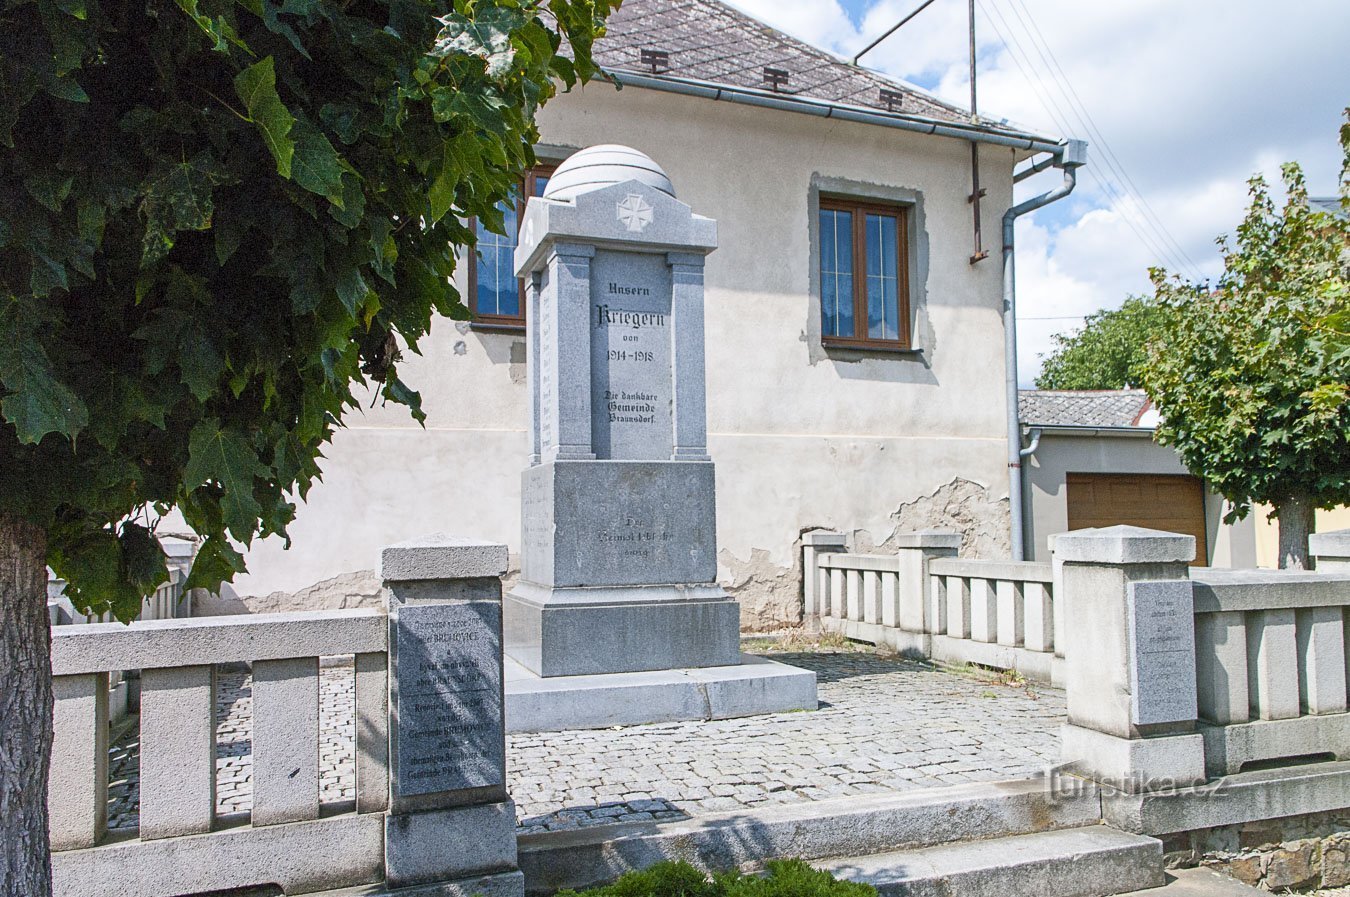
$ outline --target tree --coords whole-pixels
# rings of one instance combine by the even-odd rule
[[[1100,311],[1086,317],[1082,330],[1073,334],[1056,334],[1053,338],[1055,347],[1044,363],[1036,382],[1037,388],[1055,390],[1098,390],[1121,389],[1140,384],[1149,341],[1158,328],[1164,309],[1150,297],[1130,297],[1117,309]]]
[[[259,536],[281,535],[320,469],[321,448],[368,390],[423,419],[418,395],[397,376],[398,357],[428,331],[433,313],[463,318],[467,312],[450,283],[457,248],[472,244],[471,215],[501,230],[500,202],[534,160],[535,112],[557,90],[594,76],[590,50],[616,0],[11,0],[0,7],[0,598],[0,895],[38,897],[50,893],[45,800],[52,706],[44,566],[56,569],[76,607],[130,619],[168,572],[152,523],[174,507],[203,539],[186,586],[213,588],[245,569],[239,548]]]
[[[1213,289],[1152,271],[1158,299],[1169,310],[1144,370],[1144,385],[1161,413],[1158,440],[1174,446],[1186,465],[1232,503],[1227,521],[1244,518],[1254,501],[1270,503],[1279,522],[1280,567],[1305,568],[1315,510],[1350,502],[1350,346],[1342,332],[1350,305],[1350,219],[1310,209],[1302,170],[1293,162],[1282,167],[1286,201],[1279,210],[1263,177],[1249,180],[1251,203],[1233,244],[1221,237],[1226,270]],[[1350,211],[1350,129],[1341,130],[1345,164],[1341,178],[1342,205]]]

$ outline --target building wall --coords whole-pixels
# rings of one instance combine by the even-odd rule
[[[1007,551],[1002,328],[998,247],[987,260],[972,266],[969,145],[960,141],[645,90],[596,84],[551,102],[541,117],[544,159],[597,143],[626,143],[647,153],[666,169],[682,201],[719,222],[720,248],[708,259],[706,305],[709,442],[718,473],[719,578],[742,599],[744,625],[760,629],[798,619],[800,532],[820,527],[857,531],[861,547],[882,544],[897,530],[927,525],[960,525],[974,554],[1002,555]],[[375,407],[351,418],[327,453],[324,482],[314,488],[291,529],[293,548],[285,552],[275,539],[254,545],[236,589],[239,596],[291,593],[343,574],[372,570],[379,546],[434,530],[498,540],[519,547],[519,475],[527,460],[524,337],[476,330],[465,323],[440,320],[422,346],[422,357],[407,356],[402,377],[422,392],[428,426],[419,428],[401,407]],[[821,190],[916,202],[911,299],[918,354],[863,354],[822,350],[813,248],[817,197]],[[983,233],[992,242],[1011,196],[1012,150],[982,147]]]
[[[1033,550],[1035,561],[1050,561],[1047,537],[1068,530],[1068,510],[1065,484],[1068,473],[1167,474],[1190,474],[1171,448],[1159,445],[1147,436],[1112,436],[1066,435],[1045,433],[1034,455],[1024,465],[1029,502],[1027,545]],[[1208,555],[1212,567],[1250,568],[1257,565],[1256,531],[1251,518],[1232,525],[1223,524],[1224,502],[1220,496],[1206,491],[1205,516],[1208,533]]]

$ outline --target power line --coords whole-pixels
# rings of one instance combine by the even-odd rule
[[[1187,264],[1193,275],[1200,275],[1199,267],[1170,232],[1139,189],[1101,131],[1062,67],[1024,0],[1010,0],[1011,8],[1052,75],[1058,74],[1057,86],[1062,89],[1070,107],[1084,125],[1089,137],[1098,145],[1108,166],[1139,203],[1144,217],[1151,218],[1154,229]]]
[[[1034,76],[1031,58],[1009,23],[995,5],[992,10],[979,0],[980,5],[1006,50],[1056,127],[1065,134],[1077,130],[1069,124],[1069,118],[1052,95],[1037,88],[1042,79]],[[1087,170],[1115,205],[1122,219],[1149,252],[1163,260],[1175,270],[1186,267],[1157,235],[1149,232],[1156,230],[1139,214],[1122,189],[1093,166],[1088,166]],[[998,27],[1001,20],[1003,28]]]

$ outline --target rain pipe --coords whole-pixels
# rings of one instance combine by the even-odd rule
[[[1022,463],[1023,457],[1031,453],[1022,451],[1018,402],[1018,370],[1014,247],[1015,243],[1015,224],[1018,217],[1050,204],[1070,194],[1075,187],[1077,169],[1086,163],[1086,142],[1069,139],[1060,149],[1051,165],[1063,169],[1063,181],[1060,186],[1009,208],[1003,217],[1003,277],[1002,286],[1005,327],[1005,380],[1007,411],[1007,446],[1009,482],[1009,496],[1012,561],[1026,560]],[[1028,172],[1049,167],[1042,163],[1037,163],[1013,177],[1015,182],[1024,178]]]

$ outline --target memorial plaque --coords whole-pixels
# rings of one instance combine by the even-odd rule
[[[1135,726],[1195,720],[1197,714],[1196,657],[1194,635],[1194,604],[1192,586],[1189,581],[1145,581],[1130,583],[1127,594],[1127,627],[1130,658],[1131,721]]]
[[[391,611],[395,675],[394,781],[396,795],[406,797],[504,784],[504,731],[500,669],[500,604],[486,601],[449,604],[403,605]]]
[[[669,460],[673,450],[672,400],[673,378],[671,347],[671,274],[663,255],[598,250],[593,258],[590,307],[592,443],[597,459],[626,460]]]

